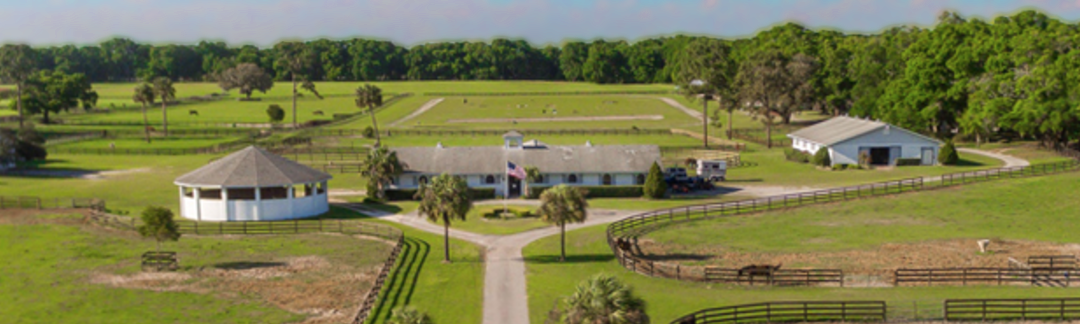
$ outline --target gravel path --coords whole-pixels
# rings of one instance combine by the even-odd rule
[[[437,98],[429,101],[423,105],[418,109],[410,114],[404,117],[389,124],[388,127],[394,127],[409,120],[418,116],[426,112],[438,104],[442,102],[445,98]]]
[[[975,154],[993,158],[1001,160],[1005,163],[1004,167],[1014,167],[1029,166],[1031,162],[1014,156],[992,152],[969,148],[958,148],[959,152]]]
[[[482,246],[486,249],[485,258],[485,278],[483,312],[483,324],[503,324],[508,323],[529,324],[528,298],[526,288],[525,263],[520,250],[532,242],[545,237],[559,234],[559,229],[553,226],[511,235],[486,235],[451,229],[449,231],[451,237],[471,242]],[[377,215],[369,214],[372,210],[353,204],[340,204],[339,206],[352,209],[381,219],[405,225],[441,236],[444,230],[442,226],[429,222],[415,212],[404,215]],[[570,224],[565,227],[567,231],[590,226],[610,223],[640,212],[641,211],[622,211],[590,209],[587,221],[581,224]]]

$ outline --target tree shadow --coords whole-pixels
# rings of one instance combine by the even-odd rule
[[[610,261],[614,259],[614,255],[608,254],[569,254],[566,258],[565,262],[559,260],[560,256],[558,255],[541,255],[524,257],[523,260],[530,263],[547,264],[570,263],[583,263],[606,262]]]
[[[960,158],[954,166],[972,167],[985,166],[986,164],[974,161],[961,158]]]
[[[757,182],[763,182],[764,180],[760,178],[755,178],[753,179],[727,179],[723,182],[734,183],[738,183]]]
[[[230,262],[218,263],[213,265],[214,268],[232,270],[244,270],[260,268],[278,267],[288,265],[283,262],[264,262],[242,261],[238,261],[236,262]]]

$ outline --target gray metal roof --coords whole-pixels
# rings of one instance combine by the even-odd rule
[[[787,135],[790,137],[796,137],[827,146],[845,141],[867,133],[888,125],[882,122],[839,116],[796,131]]]
[[[445,173],[454,174],[505,174],[508,161],[519,165],[536,166],[542,173],[556,173],[647,172],[653,163],[659,163],[661,157],[659,147],[655,145],[621,145],[583,146],[553,146],[517,149],[507,149],[502,146],[456,147],[407,147],[394,149],[397,153],[399,159],[407,165],[407,172],[414,173],[437,174]]]
[[[524,136],[520,133],[516,131],[511,130],[503,135],[503,138],[518,137],[522,137]]]
[[[177,178],[174,183],[178,185],[201,186],[241,187],[271,187],[295,184],[320,182],[331,179],[330,175],[301,164],[273,154],[254,146],[251,146],[212,162],[205,166]]]

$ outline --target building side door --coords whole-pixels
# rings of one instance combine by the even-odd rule
[[[934,165],[935,158],[934,149],[931,147],[923,147],[921,153],[922,165]]]
[[[522,187],[521,184],[521,180],[515,177],[508,176],[509,183],[509,193],[507,198],[515,198],[521,196]]]

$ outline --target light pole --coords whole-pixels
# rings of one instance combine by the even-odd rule
[[[700,79],[696,79],[690,82],[690,86],[700,90],[696,92],[701,93],[703,105],[702,115],[703,127],[703,144],[705,149],[708,149],[708,122],[707,103],[710,98],[710,94],[706,93],[707,90],[703,87],[708,83]]]

